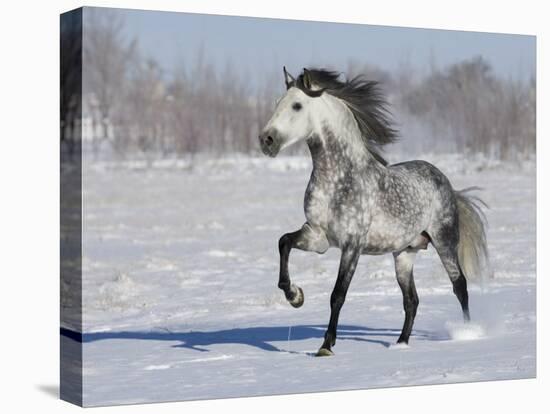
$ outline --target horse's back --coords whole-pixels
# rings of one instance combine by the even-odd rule
[[[435,183],[440,185],[444,185],[449,184],[449,180],[437,167],[430,163],[426,161],[422,160],[410,160],[412,161],[407,161],[389,165],[388,168],[394,171],[405,171],[416,175],[420,175],[431,180]]]
[[[388,166],[388,169],[395,174],[404,176],[414,184],[424,187],[426,186],[429,188],[424,188],[425,191],[431,189],[435,191],[434,195],[447,197],[450,194],[452,194],[452,186],[448,178],[434,165],[424,160],[413,160],[394,164]]]

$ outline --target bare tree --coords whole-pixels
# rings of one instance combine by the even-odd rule
[[[533,105],[530,104],[530,90],[524,82],[498,79],[494,74],[489,64],[481,56],[473,59],[455,64],[441,71],[435,70],[416,87],[404,93],[403,99],[409,112],[430,126],[432,137],[436,139],[450,139],[459,151],[479,152],[507,159],[524,156],[524,148],[534,148],[534,129],[532,115]]]
[[[76,11],[66,14],[61,18],[60,53],[60,127],[61,143],[63,151],[62,161],[70,161],[78,150],[81,143],[80,124],[81,113],[82,109],[81,105],[82,89],[81,77],[82,73],[82,13]]]
[[[92,123],[93,136],[91,137],[94,153],[98,153],[101,142],[114,137],[110,129],[114,128],[116,107],[123,104],[124,96],[127,86],[127,77],[129,69],[135,59],[136,45],[136,40],[128,41],[124,36],[123,31],[124,23],[119,14],[113,11],[105,9],[86,9],[85,15],[86,23],[86,32],[84,38],[83,58],[85,70],[83,81],[84,88],[85,107]],[[117,141],[113,145],[123,152],[126,144],[123,136],[117,136]]]
[[[135,148],[147,157],[150,163],[155,156],[163,153],[166,149],[166,113],[167,97],[160,67],[154,60],[150,59],[142,63],[138,63],[133,69],[126,96],[125,110],[127,114],[126,119],[131,125],[127,132]]]

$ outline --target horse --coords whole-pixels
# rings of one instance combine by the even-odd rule
[[[296,79],[283,67],[286,91],[277,103],[273,114],[259,135],[260,148],[265,155],[274,157],[285,148],[305,139],[311,155],[313,168],[304,199],[305,224],[298,230],[284,234],[279,241],[280,267],[278,285],[291,305],[297,309],[305,303],[303,290],[290,281],[288,262],[291,248],[323,254],[331,247],[341,249],[341,255],[337,277],[330,299],[330,318],[318,356],[331,356],[336,342],[338,319],[360,256],[369,255],[393,254],[397,281],[402,292],[405,319],[397,344],[408,345],[419,302],[413,276],[415,254],[431,245],[435,248],[452,284],[453,290],[461,306],[464,322],[470,322],[467,279],[482,275],[488,264],[486,233],[486,219],[482,210],[483,201],[469,192],[477,187],[455,191],[448,178],[432,164],[421,159],[389,165],[381,154],[382,146],[396,141],[398,135],[389,106],[378,82],[368,80],[362,75],[344,80],[338,72],[317,68],[305,69]]]

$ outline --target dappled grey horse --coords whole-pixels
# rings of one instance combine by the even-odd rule
[[[330,247],[337,247],[342,251],[337,279],[330,299],[331,315],[324,341],[317,356],[333,355],[331,349],[335,344],[339,314],[361,254],[378,255],[393,252],[397,280],[403,294],[405,320],[398,343],[408,343],[419,302],[413,278],[413,261],[418,250],[427,248],[430,243],[434,246],[448,274],[462,309],[465,322],[470,320],[466,277],[479,276],[487,267],[487,250],[483,215],[480,209],[481,200],[465,193],[469,190],[455,191],[446,176],[434,166],[424,161],[413,161],[390,165],[379,154],[380,147],[395,140],[397,132],[393,129],[386,102],[376,82],[368,81],[359,76],[350,80],[341,80],[337,72],[306,68],[296,79],[284,70],[287,93],[278,102],[274,113],[259,137],[262,151],[273,158],[285,147],[306,139],[312,157],[313,167],[304,202],[306,222],[299,230],[283,235],[279,241],[280,261],[279,286],[292,306],[299,307],[305,302],[302,289],[291,283],[288,270],[289,254],[292,248],[323,253]]]

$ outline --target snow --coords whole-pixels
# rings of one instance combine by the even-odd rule
[[[466,324],[454,322],[446,324],[447,331],[451,339],[461,341],[475,340],[483,338],[485,335],[485,330],[483,326],[479,324],[474,323],[470,323]]]
[[[486,281],[469,282],[472,323],[466,327],[450,282],[431,247],[417,256],[415,275],[420,304],[409,346],[394,347],[403,322],[402,297],[394,276],[392,256],[362,256],[341,315],[334,357],[313,358],[321,343],[329,316],[329,299],[338,266],[339,252],[331,248],[324,256],[293,250],[290,260],[291,279],[305,291],[304,307],[292,309],[277,286],[278,264],[277,240],[285,232],[296,230],[303,224],[303,197],[312,164],[306,157],[197,159],[156,162],[148,166],[140,162],[102,163],[86,166],[83,176],[84,218],[83,262],[84,402],[86,406],[228,397],[535,377],[536,369],[535,171],[533,162],[522,165],[488,161],[476,156],[468,161],[459,156],[424,156],[448,175],[456,189],[477,185],[484,188],[483,198],[492,208],[486,213],[489,223],[488,238],[494,276]],[[65,312],[64,327],[74,328],[76,323]],[[64,307],[75,306],[69,297]]]

